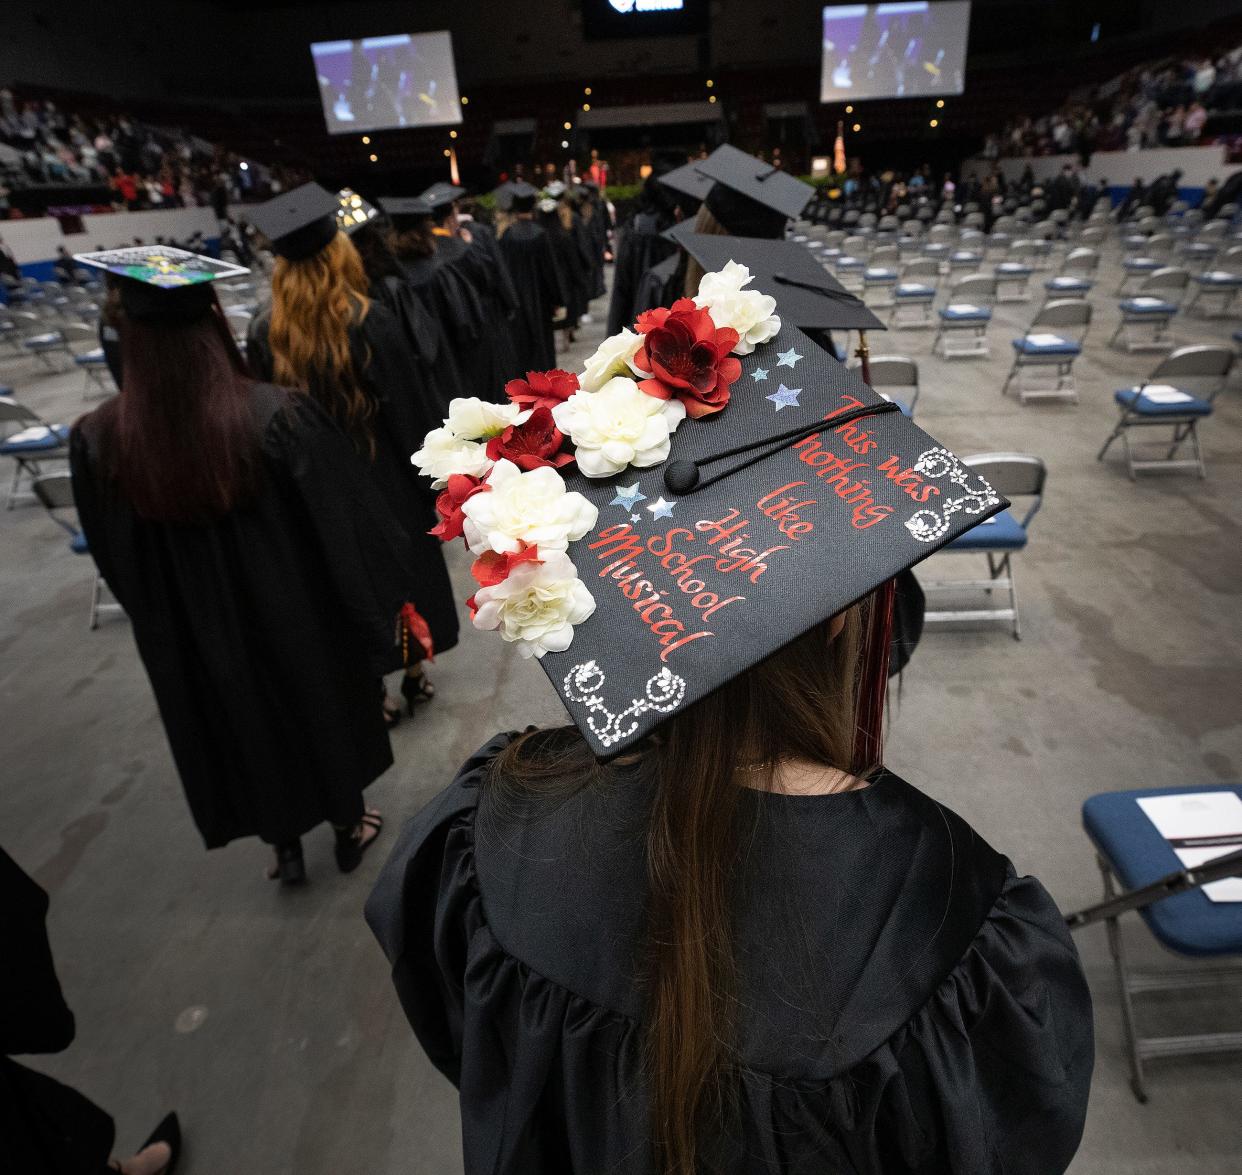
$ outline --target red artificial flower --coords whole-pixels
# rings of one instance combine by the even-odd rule
[[[476,493],[489,491],[491,487],[483,483],[481,479],[463,474],[454,474],[449,477],[446,488],[437,498],[436,509],[440,521],[429,533],[447,543],[463,534],[464,515],[462,509],[466,501]]]
[[[717,329],[708,311],[696,307],[691,299],[680,299],[670,308],[650,311],[641,316],[636,324],[645,341],[635,356],[635,364],[653,376],[637,384],[642,391],[659,399],[677,398],[684,403],[688,417],[697,418],[717,412],[727,404],[730,396],[729,386],[740,377],[741,363],[729,354],[738,341],[738,333],[730,328]]]
[[[556,369],[543,372],[528,372],[526,380],[518,379],[511,380],[506,384],[505,391],[511,401],[524,409],[533,409],[541,407],[551,408],[569,398],[579,388],[578,375],[561,370]]]
[[[490,439],[486,447],[486,456],[493,461],[507,458],[525,472],[543,466],[562,467],[575,461],[573,455],[560,451],[565,438],[553,421],[551,410],[546,405],[535,408],[525,423],[509,426],[500,434]]]
[[[540,562],[537,546],[524,546],[518,552],[502,554],[494,551],[485,552],[472,565],[471,574],[482,587],[494,586],[504,581],[518,564],[529,562]],[[474,612],[474,597],[468,602]]]

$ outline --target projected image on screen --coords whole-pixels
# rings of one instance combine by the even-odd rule
[[[908,0],[904,2],[826,6],[823,10],[823,62],[821,102],[963,93],[970,0],[947,0],[930,4],[924,0]]]
[[[327,129],[333,134],[405,127],[454,124],[462,121],[450,32],[415,33],[341,41],[314,43],[311,47]]]

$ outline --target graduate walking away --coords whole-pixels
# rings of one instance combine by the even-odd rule
[[[460,481],[452,518],[477,562],[473,625],[538,660],[574,725],[493,736],[404,831],[366,907],[406,1014],[430,1060],[459,1090],[465,1175],[1062,1175],[1082,1135],[1093,1063],[1092,1001],[1072,940],[1052,897],[949,809],[884,767],[882,732],[896,577],[1009,505],[988,483],[786,319],[785,292],[814,296],[782,261],[760,277],[731,257],[707,271],[689,300],[649,313],[603,343],[578,375],[545,372],[509,386],[513,404],[487,417],[459,408],[416,456],[430,478]]]
[[[534,208],[538,193],[531,185],[520,183],[514,186],[511,218],[499,240],[501,251],[519,294],[519,304],[514,326],[514,338],[520,370],[524,372],[546,370],[555,366],[554,322],[565,317],[567,299],[560,282],[550,240],[544,229],[534,221]]]
[[[255,378],[299,390],[315,400],[342,428],[370,469],[393,514],[408,534],[417,575],[406,591],[428,623],[434,651],[443,652],[457,644],[456,607],[439,542],[427,533],[435,524],[434,496],[409,461],[427,431],[439,421],[438,406],[396,317],[366,295],[367,279],[358,254],[347,235],[336,227],[337,198],[312,182],[251,211],[255,224],[271,243],[277,259],[272,278],[272,302],[251,324],[246,357]],[[401,687],[409,711],[435,694],[423,668],[421,650],[413,651]],[[394,726],[400,714],[385,701],[385,721]]]
[[[124,378],[121,394],[79,421],[71,436],[71,463],[77,508],[92,558],[131,620],[195,822],[209,849],[252,835],[277,848],[277,874],[291,884],[305,879],[299,837],[326,820],[335,830],[337,864],[348,873],[380,831],[380,816],[364,809],[362,790],[393,763],[378,697],[378,678],[402,667],[401,630],[419,631],[409,544],[355,446],[314,400],[248,378],[209,281],[236,274],[239,267],[175,250],[134,248],[79,257],[122,278],[120,328]]]

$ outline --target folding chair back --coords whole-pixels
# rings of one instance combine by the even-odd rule
[[[1095,273],[1099,266],[1100,256],[1098,250],[1092,247],[1078,247],[1069,251],[1065,258],[1061,267],[1062,274],[1086,275]]]
[[[920,393],[918,364],[908,357],[893,355],[889,356],[874,356],[869,360],[870,386],[878,392],[892,391],[905,393],[898,398],[907,415],[913,416]]]
[[[1139,293],[1143,295],[1157,295],[1168,302],[1178,303],[1188,287],[1190,279],[1190,272],[1183,268],[1169,266],[1155,270],[1139,284]]]
[[[32,485],[33,492],[36,497],[48,511],[71,508],[75,506],[71,474],[67,472],[59,472],[41,476],[35,479]]]
[[[964,464],[978,472],[999,493],[1008,499],[1027,498],[1031,501],[1020,523],[1025,530],[1041,506],[1047,475],[1046,463],[1037,455],[1014,452],[992,452],[967,456],[962,459]]]
[[[1176,384],[1189,381],[1202,382],[1208,386],[1202,389],[1205,399],[1211,400],[1220,392],[1233,366],[1235,354],[1231,347],[1220,345],[1192,345],[1176,349],[1160,361],[1144,384],[1168,383]]]
[[[1090,303],[1083,299],[1067,298],[1048,301],[1033,318],[1027,332],[1029,334],[1042,328],[1055,328],[1062,334],[1068,333],[1076,336],[1080,343],[1085,336],[1091,322],[1093,309]]]
[[[1228,221],[1221,219],[1215,219],[1202,226],[1197,235],[1198,240],[1218,240],[1226,235],[1229,229]]]
[[[892,266],[898,265],[900,261],[900,251],[896,245],[879,245],[873,251],[870,258],[870,262],[873,267]]]
[[[1092,246],[1097,246],[1103,242],[1106,236],[1106,231],[1104,227],[1100,225],[1089,225],[1083,229],[1080,235],[1080,240],[1085,244]]]
[[[996,301],[997,282],[995,276],[982,274],[970,274],[954,280],[950,288],[949,297],[951,303],[965,303],[989,306]]]
[[[901,275],[903,280],[917,281],[924,284],[935,284],[940,274],[939,263],[935,258],[927,257],[919,257],[906,262],[901,266]]]

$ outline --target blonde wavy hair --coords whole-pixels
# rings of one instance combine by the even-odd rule
[[[350,348],[350,327],[362,322],[369,310],[368,283],[361,257],[349,238],[340,231],[326,247],[311,257],[294,261],[277,257],[272,277],[269,343],[273,357],[273,378],[276,383],[301,390],[317,401],[350,436],[359,450],[374,459],[375,443],[372,425],[377,405],[363,385]]]

